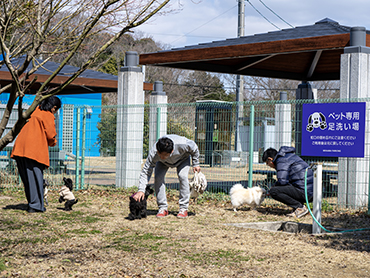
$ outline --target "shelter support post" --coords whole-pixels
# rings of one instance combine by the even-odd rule
[[[340,85],[340,98],[345,99],[368,98],[370,95],[370,48],[366,46],[366,29],[363,27],[351,27],[350,42],[351,46],[345,48],[344,52],[341,56]],[[370,116],[369,103],[367,103],[366,115],[365,145],[364,154],[364,158],[358,158],[340,157],[338,160],[338,203],[343,206],[348,206],[356,208],[362,207],[368,205],[369,183],[369,170],[370,140],[369,136],[370,128]]]
[[[125,55],[125,63],[124,67],[120,68],[118,75],[117,118],[116,159],[116,187],[130,187],[136,185],[141,171],[141,167],[143,156],[143,137],[144,115],[144,102],[143,79],[143,74],[140,67],[138,67],[138,56],[136,52],[127,51]]]
[[[295,114],[296,118],[295,123],[295,147],[297,154],[301,154],[301,148],[302,122],[302,103],[297,103],[296,106],[296,110]],[[305,82],[303,81],[298,87],[296,91],[296,100],[315,99],[317,99],[317,89],[313,88],[309,82]]]

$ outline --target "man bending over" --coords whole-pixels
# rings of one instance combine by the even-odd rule
[[[195,142],[184,137],[176,135],[166,135],[158,140],[155,145],[150,151],[140,175],[138,191],[133,198],[137,201],[143,199],[146,186],[149,181],[153,171],[154,166],[155,168],[155,175],[154,184],[159,210],[156,216],[160,218],[168,216],[168,207],[166,195],[165,176],[169,168],[176,168],[180,184],[179,193],[179,212],[177,215],[178,218],[186,218],[188,215],[188,209],[190,194],[188,175],[191,163],[190,161],[192,158],[193,172],[200,172],[199,159],[199,152],[198,147]]]

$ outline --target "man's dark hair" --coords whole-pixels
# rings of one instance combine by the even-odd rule
[[[52,96],[42,101],[39,106],[40,110],[45,111],[50,111],[51,113],[51,110],[55,105],[57,109],[60,109],[61,105],[61,100],[56,96]]]
[[[157,151],[160,153],[164,153],[163,152],[167,153],[171,153],[173,151],[174,145],[173,141],[170,139],[166,137],[161,137],[156,144]]]
[[[270,149],[265,150],[262,157],[262,161],[265,162],[267,161],[268,157],[270,157],[274,159],[278,152],[277,150],[273,148],[268,148]]]

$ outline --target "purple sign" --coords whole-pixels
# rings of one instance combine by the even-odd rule
[[[301,154],[304,156],[342,157],[364,157],[365,120],[366,103],[334,103],[312,104],[303,104],[302,123],[302,143]]]

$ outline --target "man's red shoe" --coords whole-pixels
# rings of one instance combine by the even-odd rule
[[[162,218],[168,216],[168,214],[169,214],[167,209],[159,209],[159,210],[156,216],[158,218]]]
[[[185,209],[180,209],[179,214],[178,212],[177,218],[187,218],[188,216],[188,211]]]

